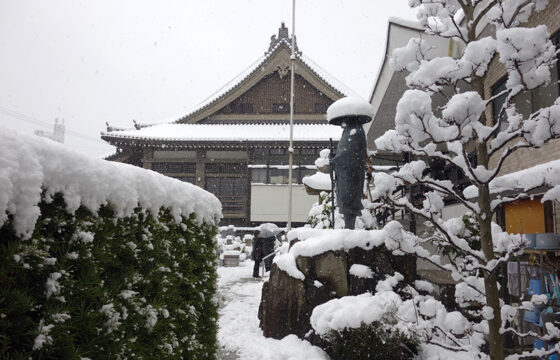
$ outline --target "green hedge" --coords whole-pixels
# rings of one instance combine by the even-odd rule
[[[41,214],[31,238],[23,239],[14,234],[11,218],[0,229],[0,358],[5,359],[125,359],[214,359],[216,350],[217,306],[215,301],[216,281],[216,258],[214,238],[218,230],[214,224],[197,224],[193,217],[183,218],[181,224],[175,221],[168,210],[162,210],[154,217],[138,208],[132,216],[118,219],[108,205],[95,214],[82,207],[74,214],[68,214],[62,195],[57,195],[48,203],[43,200],[40,204]]]
[[[348,328],[338,331],[333,330],[321,340],[321,346],[329,355],[334,360],[403,360],[415,358],[417,353],[418,339],[404,334],[397,330],[389,330],[386,323],[374,322],[367,325],[363,324],[358,328]]]

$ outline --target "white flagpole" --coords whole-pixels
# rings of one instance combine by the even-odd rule
[[[290,124],[289,155],[289,178],[288,189],[289,193],[288,202],[288,211],[287,232],[291,230],[292,212],[292,185],[293,163],[293,139],[294,95],[295,67],[296,54],[295,47],[295,0],[292,0],[292,34],[291,45],[292,49],[291,60],[291,74],[290,97]]]

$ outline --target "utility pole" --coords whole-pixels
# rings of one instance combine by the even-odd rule
[[[288,190],[289,194],[288,199],[288,211],[287,232],[291,230],[292,212],[292,185],[293,163],[293,156],[294,150],[293,145],[294,99],[295,64],[296,57],[295,44],[295,0],[292,0],[292,20],[291,57],[291,74],[290,97],[290,135],[288,153],[289,151],[289,159]]]

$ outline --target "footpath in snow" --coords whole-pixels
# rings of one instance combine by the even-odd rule
[[[218,267],[218,295],[220,303],[218,339],[220,349],[218,358],[224,360],[297,360],[304,359],[308,360],[325,359],[330,359],[322,350],[292,335],[288,336],[281,340],[277,340],[264,337],[259,326],[258,311],[263,283],[263,279],[253,279],[251,275],[254,262],[248,260],[240,263],[240,267]]]

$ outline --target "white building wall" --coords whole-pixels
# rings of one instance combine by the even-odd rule
[[[376,110],[378,110],[391,82],[394,72],[389,65],[389,59],[395,49],[405,47],[411,38],[416,38],[420,37],[430,42],[432,48],[427,57],[429,59],[439,56],[444,56],[449,54],[449,40],[444,38],[425,34],[423,31],[416,28],[406,27],[408,26],[396,23],[394,18],[388,25],[386,45],[384,57],[370,94],[370,102]],[[364,125],[364,129],[367,135],[372,124],[371,122]]]
[[[464,215],[470,210],[462,204],[453,204],[455,205],[451,205],[445,206],[442,210],[442,219],[444,220],[448,220],[452,218],[462,217]]]
[[[251,184],[251,213],[250,220],[253,222],[287,222],[289,192],[288,185]],[[318,201],[318,196],[314,195],[312,196],[307,194],[303,185],[294,184],[292,188],[292,222],[306,222],[312,205]]]

